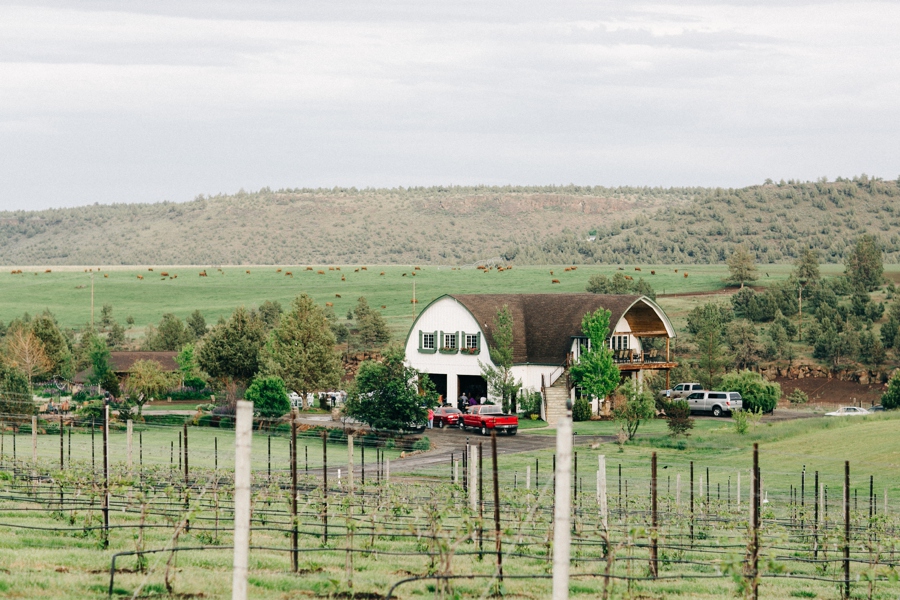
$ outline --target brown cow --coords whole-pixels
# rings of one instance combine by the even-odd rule
[[[550,282],[553,284],[559,284],[560,282],[560,280],[556,279],[554,279]]]
[[[684,272],[683,276],[685,277],[683,278],[688,278],[688,272]]]
[[[51,269],[47,269],[46,271],[45,269],[45,273],[51,273],[52,271]]]
[[[641,272],[641,268],[639,267],[635,267],[635,271],[640,272]]]
[[[313,271],[314,269],[313,267],[309,266],[304,270],[309,271]]]
[[[250,270],[246,270],[245,272],[246,274],[250,274],[251,272]]]
[[[421,267],[417,266],[413,268],[417,271],[421,270]]]
[[[570,272],[571,270],[571,269],[567,267],[568,268],[564,268],[564,272]]]
[[[624,278],[629,281],[633,281],[633,277],[626,275]]]
[[[322,275],[326,274],[324,270],[319,270],[318,269],[317,274]]]
[[[331,302],[327,302],[325,303],[326,307],[333,307],[333,303]]]
[[[143,280],[145,278],[142,275],[138,275],[137,277],[139,280]]]
[[[578,268],[576,266],[572,266],[571,269],[573,271],[574,271]]]
[[[208,276],[206,271],[205,270],[199,273],[200,278],[201,277],[206,277]]]
[[[287,272],[285,272],[285,276],[288,276],[293,277],[293,273],[289,271]]]
[[[280,273],[282,272],[282,268],[281,270],[280,268],[276,270],[276,273]]]
[[[383,309],[386,309],[386,305],[381,305],[382,310]]]
[[[104,274],[104,278],[108,278],[108,274]]]
[[[169,275],[169,273],[167,272],[162,272],[160,273],[161,277],[168,277]]]
[[[342,281],[346,281],[345,276],[342,275],[341,280]]]
[[[655,270],[651,270],[650,274],[653,275],[655,275]]]
[[[407,273],[402,273],[402,276],[405,276],[403,277],[407,276]]]
[[[367,267],[364,266],[360,268],[362,269],[360,270],[367,271]]]
[[[148,271],[152,272],[154,269],[152,268],[148,268]]]
[[[380,272],[380,276],[384,276],[385,274],[385,272]]]
[[[418,303],[418,300],[416,299],[411,299],[411,303],[416,304]]]
[[[358,268],[357,268],[353,270],[355,271],[353,272],[357,273],[361,270]]]
[[[330,271],[334,271],[336,269],[333,267],[328,267],[329,272]]]
[[[336,299],[337,298],[341,298],[341,295],[339,294],[335,294]]]
[[[550,270],[550,275],[552,276],[554,275],[554,271],[552,270]]]

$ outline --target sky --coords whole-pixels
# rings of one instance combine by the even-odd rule
[[[464,0],[277,0],[33,1],[18,5],[0,1],[0,210],[36,209],[125,202],[188,201],[200,195],[295,187],[548,184],[736,187],[783,179],[812,180],[862,174],[895,179],[900,167],[900,2],[669,1],[664,3]]]

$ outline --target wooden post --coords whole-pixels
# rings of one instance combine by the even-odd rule
[[[657,487],[657,456],[656,452],[652,452],[651,457],[651,495],[651,521],[650,544],[650,572],[652,579],[658,577],[658,527],[657,504],[658,500]]]
[[[750,576],[751,596],[754,600],[758,600],[758,580],[759,536],[760,514],[760,495],[761,487],[758,457],[758,443],[754,443],[753,450],[752,495],[751,530],[751,559]]]
[[[843,508],[844,528],[843,563],[844,584],[842,597],[846,600],[850,600],[850,543],[851,539],[850,518],[850,474],[849,461],[845,461],[844,478]]]
[[[253,409],[253,402],[237,401],[235,439],[235,482],[234,505],[234,547],[232,600],[248,600],[248,573],[250,526],[251,470],[252,419]]]
[[[184,479],[185,486],[186,490],[186,495],[189,482],[189,476],[188,453],[188,432],[187,423],[184,423],[183,428],[183,438],[184,442],[183,447]]]
[[[328,489],[327,466],[327,434],[324,430],[322,433],[323,449],[323,514],[323,540],[325,544],[327,544],[328,536]]]
[[[36,473],[37,465],[37,416],[33,415],[31,419],[32,450],[32,462],[33,468]]]
[[[571,401],[568,401],[566,414],[558,421],[557,426],[555,483],[554,521],[553,530],[553,565],[552,600],[567,600],[569,593],[569,574],[571,531],[570,523],[571,495],[570,489],[571,483],[572,449],[573,443],[572,434]]]
[[[348,474],[348,491],[352,494],[354,490],[354,435],[347,435],[348,464],[347,468]]]
[[[133,421],[128,418],[126,425],[126,461],[129,472],[132,470],[133,462]]]
[[[297,520],[298,508],[298,502],[297,481],[298,477],[297,460],[297,416],[296,409],[293,409],[291,417],[291,441],[290,445],[291,463],[291,504],[292,526],[292,558],[291,562],[293,572],[297,573],[299,568],[298,553],[297,554],[298,542],[298,524]]]
[[[109,440],[109,406],[107,402],[104,407],[103,442],[103,471],[104,493],[103,504],[104,534],[103,544],[104,548],[108,547],[109,531],[109,502],[110,498],[109,491],[109,454],[108,450]]]
[[[690,493],[689,516],[689,524],[691,545],[693,545],[694,537],[694,466],[693,461],[690,461]]]
[[[526,490],[530,490],[531,488],[531,468],[529,464],[527,467],[526,465]]]
[[[599,484],[598,489],[601,523],[604,531],[608,531],[608,505],[607,490],[606,467],[605,455],[598,456],[598,480]]]
[[[468,461],[468,485],[470,508],[473,512],[478,509],[477,498],[476,472],[477,466],[477,448],[474,444],[469,446],[470,455]]]
[[[499,485],[498,480],[498,466],[496,429],[492,429],[491,435],[492,453],[493,485],[494,518],[495,524],[495,541],[498,578],[501,583],[503,582],[502,549],[500,514]]]
[[[62,413],[60,411],[59,418],[60,446],[60,470],[64,470],[64,447],[65,443],[64,438],[64,430]]]

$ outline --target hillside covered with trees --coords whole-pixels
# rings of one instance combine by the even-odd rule
[[[397,263],[466,264],[497,258],[520,264],[601,263],[721,263],[742,243],[760,264],[793,261],[807,248],[818,250],[824,262],[841,262],[852,240],[867,232],[878,237],[887,262],[896,262],[900,255],[900,183],[861,176],[832,182],[766,184],[738,189],[707,188],[499,187],[448,187],[376,189],[295,189],[200,197],[188,203],[120,204],[37,211],[0,212],[0,263],[8,265],[64,265]]]

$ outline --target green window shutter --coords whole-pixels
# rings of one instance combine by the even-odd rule
[[[441,329],[439,337],[436,338],[436,348],[443,348],[444,346],[444,333]]]
[[[461,342],[461,336],[464,332],[458,331],[456,333],[456,346],[458,349],[462,348],[463,344]]]
[[[479,332],[477,333],[476,334],[476,346],[477,350],[476,354],[481,352],[481,333]]]
[[[423,331],[419,329],[418,334],[418,346],[419,350],[420,350],[424,349],[423,344]]]

